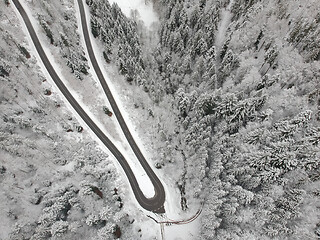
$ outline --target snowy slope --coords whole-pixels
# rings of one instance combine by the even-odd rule
[[[131,1],[123,0],[109,0],[110,4],[115,3],[119,4],[118,5],[121,9],[124,14],[128,17],[134,17],[135,19],[142,20],[145,25],[149,28],[150,28],[153,23],[158,21],[158,19],[157,15],[153,10],[153,5],[151,1],[143,0],[129,0]]]

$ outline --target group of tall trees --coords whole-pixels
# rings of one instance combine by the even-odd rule
[[[317,214],[308,209],[308,204],[312,204],[312,209],[318,209],[319,188],[315,187],[319,182],[319,114],[319,95],[317,90],[319,86],[319,46],[314,46],[319,40],[319,13],[309,9],[309,16],[294,16],[293,8],[297,3],[289,1],[285,4],[275,1],[280,10],[276,12],[267,1],[235,1],[231,6],[231,22],[226,30],[222,47],[215,45],[221,14],[229,2],[213,1],[172,1],[158,3],[161,18],[160,41],[154,54],[159,81],[167,91],[162,94],[174,97],[178,111],[176,124],[184,127],[179,134],[185,150],[187,170],[185,177],[189,179],[186,189],[205,202],[204,209],[202,235],[205,239],[247,238],[256,239],[277,237],[284,238],[319,237]],[[313,8],[319,9],[319,4],[313,1]],[[285,30],[287,36],[282,38]]]
[[[114,3],[111,5],[106,1],[93,1],[87,0],[86,3],[90,6],[91,20],[90,19],[92,33],[95,38],[99,38],[103,43],[104,48],[103,53],[105,60],[109,63],[111,61],[111,54],[114,54],[113,60],[116,64],[119,70],[120,74],[124,75],[128,82],[134,82],[140,85],[142,85],[145,80],[145,65],[142,56],[142,52],[138,34],[137,31],[137,26],[136,22],[125,17],[118,5]]]
[[[77,31],[73,30],[76,25],[76,17],[71,10],[64,11],[54,6],[52,6],[47,2],[38,2],[34,3],[43,10],[37,14],[37,18],[41,27],[45,33],[49,41],[49,43],[55,46],[59,49],[61,55],[64,59],[71,72],[80,80],[83,80],[83,75],[87,75],[89,67],[84,53],[80,47],[79,49],[80,41],[80,37]],[[59,25],[51,26],[58,19],[63,19]]]

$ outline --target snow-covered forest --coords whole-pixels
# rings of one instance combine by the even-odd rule
[[[134,10],[128,18],[118,5],[104,0],[85,0],[91,15],[91,31],[99,46],[116,86],[127,89],[123,103],[131,117],[143,142],[148,143],[147,150],[152,163],[165,184],[171,184],[179,196],[178,211],[192,214],[203,204],[199,227],[190,239],[320,239],[320,2],[316,0],[174,0],[145,1],[153,5],[158,21],[146,27]],[[144,217],[128,197],[131,191],[118,167],[96,143],[89,132],[65,105],[57,90],[42,72],[29,46],[13,8],[2,1],[0,5],[0,78],[1,84],[0,107],[1,111],[0,140],[0,216],[1,239],[131,239],[159,239],[158,229],[150,231],[150,219]],[[70,83],[95,113],[106,118],[105,124],[112,124],[103,112],[103,101],[99,100],[97,104],[86,94],[97,91],[93,83],[79,34],[75,3],[70,0],[30,1],[26,4],[38,22],[43,41],[49,46]]]
[[[153,71],[159,73],[154,77],[161,86],[162,94],[160,98],[171,95],[177,109],[176,124],[178,131],[172,134],[179,141],[179,145],[184,152],[185,166],[186,191],[190,196],[205,202],[201,234],[204,239],[263,239],[267,238],[290,239],[313,239],[320,236],[319,200],[320,178],[319,126],[320,42],[320,3],[316,1],[235,1],[230,3],[226,1],[163,1],[158,5],[162,16],[158,48],[154,53]],[[217,37],[226,14],[232,15],[222,40]],[[221,41],[221,45],[215,45],[217,40]],[[224,11],[229,4],[230,11]]]

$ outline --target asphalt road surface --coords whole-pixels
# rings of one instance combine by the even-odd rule
[[[82,0],[78,0],[79,7],[81,16],[82,28],[85,37],[86,47],[87,47],[90,59],[109,101],[114,112],[126,137],[136,156],[149,177],[154,187],[155,195],[151,198],[146,198],[140,188],[134,174],[125,158],[112,142],[110,140],[98,127],[81,107],[68,90],[54,69],[46,55],[35,32],[31,23],[25,11],[18,0],[12,0],[22,17],[37,51],[45,67],[58,88],[76,111],[96,135],[118,160],[124,171],[129,181],[134,194],[138,202],[144,209],[157,213],[164,213],[165,192],[163,186],[158,178],[148,164],[134,140],[127,127],[116,103],[103,76],[103,75],[94,55],[92,46],[90,41],[88,29]]]

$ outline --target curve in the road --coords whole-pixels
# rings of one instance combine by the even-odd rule
[[[136,144],[132,144],[133,139],[128,129],[126,128],[122,128],[130,144],[149,177],[154,186],[155,193],[152,198],[146,198],[140,188],[134,174],[125,158],[112,142],[110,140],[98,127],[78,103],[71,94],[62,81],[51,64],[44,51],[28,16],[19,1],[20,0],[12,0],[17,9],[22,17],[30,35],[34,45],[46,69],[57,86],[71,105],[80,116],[96,135],[118,160],[124,171],[128,179],[135,196],[140,205],[145,209],[157,213],[164,213],[165,191],[160,181],[145,160]],[[126,126],[119,110],[106,83],[102,88],[109,90],[106,93],[113,109],[114,110],[119,122],[122,121],[121,127]],[[87,45],[91,61],[95,59],[92,63],[98,76],[100,81],[103,76],[95,58],[93,52],[91,44]],[[82,1],[78,1],[80,8],[82,21],[85,21],[84,10]],[[86,27],[86,22],[83,26],[83,31]],[[130,136],[127,136],[128,132]],[[88,35],[88,28],[87,30],[86,29]]]
[[[156,195],[161,193],[161,196],[163,203],[165,199],[165,193],[162,184],[150,166],[147,162],[144,156],[137,145],[130,132],[119,109],[115,100],[110,90],[98,63],[95,56],[90,37],[87,23],[85,11],[83,3],[83,0],[78,0],[78,3],[80,12],[82,29],[85,40],[86,47],[88,52],[89,56],[91,62],[104,91],[108,99],[116,117],[133,151],[153,184],[155,189]]]

